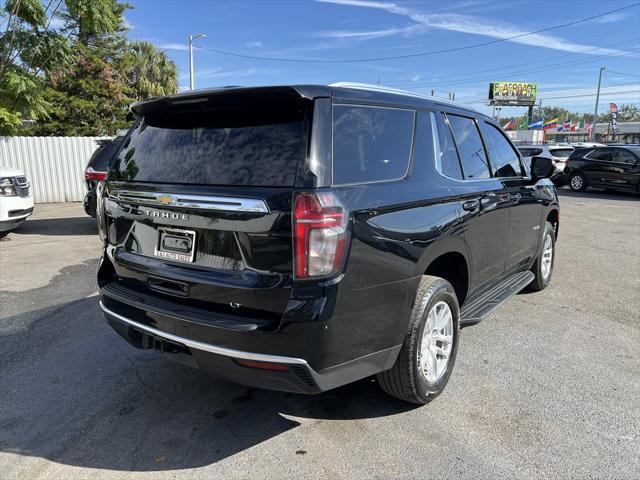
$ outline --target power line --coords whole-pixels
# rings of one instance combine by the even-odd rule
[[[596,62],[601,62],[603,58],[597,57],[598,58],[593,58],[568,62],[562,62],[541,67],[516,71],[500,73],[500,75],[519,75],[547,71],[565,67]],[[429,87],[446,86],[471,82],[488,81],[496,79],[494,74],[490,76],[484,76],[444,82],[415,83],[411,86],[418,87]],[[624,55],[610,55],[608,59],[621,57]],[[451,74],[457,77],[459,75]],[[636,51],[637,49],[632,50]]]
[[[609,47],[622,45],[640,40],[640,36],[629,40],[628,40],[607,44],[580,52],[566,54],[555,56],[550,56],[540,59],[499,67],[492,68],[484,70],[477,70],[473,72],[456,73],[448,74],[457,77],[461,75],[472,75],[481,73],[492,72],[530,64],[535,63],[545,62],[549,60],[564,58],[570,56],[581,55],[593,51]],[[390,85],[403,85],[407,86],[412,85],[418,85],[417,82],[403,81],[393,81],[391,82],[384,82]],[[599,59],[594,59],[589,61],[601,60]]]
[[[634,74],[625,73],[621,72],[614,71],[607,69],[607,72],[619,75],[634,77],[639,77],[640,79],[640,75]]]
[[[412,58],[443,53],[448,53],[481,47],[500,43],[531,35],[554,30],[582,23],[635,7],[639,6],[640,2],[630,5],[567,23],[503,38],[466,46],[401,55],[382,57],[332,60],[326,59],[314,59],[292,58],[262,56],[245,54],[201,46],[200,45],[199,49],[205,50],[224,55],[257,60],[306,63],[358,63],[401,59]]]

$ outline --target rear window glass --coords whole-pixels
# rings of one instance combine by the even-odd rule
[[[199,110],[164,110],[146,115],[134,129],[121,150],[111,172],[110,179],[146,182],[246,186],[294,186],[298,162],[304,159],[306,151],[307,129],[305,108],[299,104],[267,108],[263,105],[249,105],[236,104],[222,108]]]
[[[116,138],[118,139],[100,141],[98,149],[94,153],[91,158],[88,165],[89,166],[98,171],[104,171],[108,170],[109,166],[114,159],[114,157],[118,149],[122,142],[122,138]]]
[[[550,149],[550,153],[555,157],[559,157],[566,158],[570,157],[574,150],[573,148],[567,148],[565,149]]]
[[[406,174],[409,163],[413,132],[414,113],[410,110],[387,108],[335,105],[333,112],[333,178],[335,184],[345,184],[400,179]]]

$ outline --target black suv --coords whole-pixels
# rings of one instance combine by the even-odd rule
[[[640,146],[635,145],[627,146],[612,146],[576,149],[567,162],[564,172],[571,189],[575,191],[583,191],[589,186],[640,193]]]
[[[349,84],[220,89],[182,94],[140,102],[131,107],[138,120],[125,139],[107,179],[99,188],[98,218],[105,247],[98,274],[102,310],[111,326],[135,347],[156,349],[220,378],[259,387],[306,393],[320,392],[376,374],[384,391],[408,402],[425,403],[442,391],[454,366],[461,324],[476,323],[525,286],[541,291],[551,280],[560,209],[553,184],[546,178],[554,169],[549,159],[534,159],[531,174],[513,145],[493,119],[457,105],[399,91]]]
[[[92,155],[85,170],[84,176],[87,187],[87,193],[84,199],[84,208],[86,213],[92,217],[96,217],[96,188],[98,183],[106,178],[108,170],[122,142],[124,137],[117,137],[113,139],[105,139],[97,140],[98,147]]]

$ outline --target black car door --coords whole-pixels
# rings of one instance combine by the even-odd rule
[[[470,291],[500,277],[504,274],[507,252],[507,242],[510,198],[500,181],[492,178],[488,158],[478,128],[477,120],[466,113],[459,113],[452,109],[445,116],[439,115],[438,124],[440,129],[453,136],[461,165],[463,180],[455,182],[454,190],[461,202],[463,210],[461,219],[470,262]]]
[[[640,169],[638,165],[638,160],[632,152],[625,148],[614,148],[612,158],[605,175],[605,179],[608,186],[617,188],[634,189],[638,185],[640,174]]]
[[[607,147],[603,147],[599,148],[595,148],[582,158],[585,162],[581,170],[587,179],[587,183],[592,186],[601,186],[606,185],[606,177],[613,155],[613,148]]]
[[[541,228],[542,207],[536,186],[532,182],[524,168],[516,149],[507,138],[500,127],[488,121],[481,121],[482,132],[493,170],[493,176],[501,181],[504,187],[504,191],[509,199],[509,228],[506,240],[508,247],[505,270],[509,273],[529,263],[532,258],[536,255],[540,240]]]

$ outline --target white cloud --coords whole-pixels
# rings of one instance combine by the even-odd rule
[[[601,17],[592,20],[593,23],[601,24],[605,24],[618,22],[623,20],[631,16],[627,13],[623,12],[616,12],[611,14]]]
[[[593,55],[624,55],[628,53],[619,50],[606,48],[598,48],[588,45],[578,44],[555,36],[543,34],[532,34],[521,36],[529,31],[517,26],[473,16],[447,13],[429,14],[391,2],[382,2],[371,0],[317,0],[318,2],[382,10],[389,13],[409,18],[424,28],[431,28],[483,36],[522,44],[575,53],[583,53]]]
[[[276,71],[267,69],[253,68],[237,70],[226,70],[219,68],[218,69],[204,70],[196,72],[198,78],[214,78],[237,77],[245,77],[259,75],[268,75],[276,73]]]
[[[400,28],[391,28],[379,30],[367,31],[330,31],[318,32],[316,36],[335,39],[369,40],[379,38],[397,35],[408,35],[416,33],[425,29],[425,27],[421,25],[409,25],[411,26]]]
[[[263,46],[263,43],[259,41],[247,41],[246,43],[245,41],[245,46],[249,48],[259,48]]]
[[[186,44],[172,43],[166,43],[162,44],[159,44],[158,47],[165,50],[170,50],[187,51],[188,49],[188,45]]]

